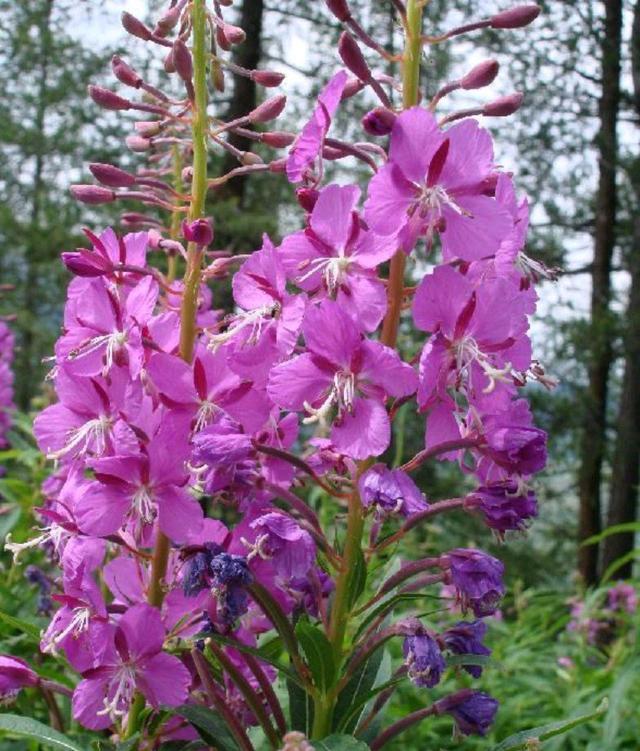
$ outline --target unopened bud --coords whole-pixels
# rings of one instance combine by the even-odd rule
[[[193,69],[192,56],[185,43],[178,37],[173,44],[173,53],[172,57],[175,70],[183,81],[187,82],[191,82],[193,74]]]
[[[224,35],[225,37],[231,45],[236,45],[240,44],[245,41],[246,37],[245,31],[240,27],[225,23],[224,22],[223,29]]]
[[[281,94],[272,97],[268,99],[249,113],[248,117],[251,122],[267,122],[276,119],[282,112],[286,104],[286,96]]]
[[[137,72],[121,59],[118,55],[113,55],[111,62],[112,70],[117,79],[122,83],[126,85],[137,89],[141,86],[143,79]]]
[[[176,70],[173,55],[173,46],[167,53],[164,59],[163,63],[163,67],[166,73],[171,74],[176,72]]]
[[[250,73],[251,80],[260,85],[266,87],[276,87],[280,85],[285,78],[284,74],[276,71],[255,70]]]
[[[329,11],[341,22],[347,22],[351,16],[350,10],[346,0],[326,0],[326,4]]]
[[[105,109],[117,111],[130,109],[132,105],[130,101],[122,97],[110,90],[99,86],[89,85],[88,92],[94,102]]]
[[[159,225],[160,223],[156,218],[137,212],[126,212],[121,215],[121,223],[129,227],[136,226],[140,226]]]
[[[89,168],[94,177],[102,184],[114,188],[129,187],[135,184],[136,180],[135,176],[111,164],[99,163],[90,163]]]
[[[246,151],[242,152],[241,163],[245,166],[250,166],[258,164],[264,164],[263,159],[257,154],[250,151]]]
[[[219,48],[225,51],[229,51],[231,48],[231,42],[227,38],[222,27],[217,25],[215,38],[216,44]]]
[[[154,32],[157,36],[164,37],[175,27],[180,17],[182,9],[180,5],[177,5],[164,11],[156,23]]]
[[[138,38],[148,41],[152,38],[152,32],[147,26],[134,16],[127,12],[123,12],[121,18],[122,25],[128,33]]]
[[[359,46],[355,40],[349,33],[345,31],[340,36],[338,47],[338,51],[341,58],[346,67],[359,79],[364,82],[371,80],[371,72]]]
[[[142,152],[146,151],[151,147],[151,143],[150,139],[146,138],[136,135],[131,135],[126,137],[125,142],[127,146],[131,151],[138,152]]]
[[[162,235],[158,230],[154,229],[150,229],[148,232],[148,244],[150,248],[155,250],[159,248],[162,241],[164,239]]]
[[[490,19],[490,27],[497,29],[510,29],[524,27],[533,22],[537,17],[541,10],[540,6],[533,4],[528,4],[509,9],[495,15]]]
[[[80,249],[75,252],[63,252],[61,255],[63,263],[70,272],[81,277],[98,277],[110,272],[112,268],[112,263],[97,253],[92,252],[85,249]]]
[[[200,246],[207,246],[211,244],[214,236],[213,229],[213,221],[208,218],[201,218],[190,222],[186,220],[182,222],[182,229],[183,235],[187,242],[192,242]]]
[[[358,93],[363,89],[365,84],[357,78],[350,78],[346,83],[341,96],[341,101],[345,100],[353,96]]]
[[[260,134],[260,140],[265,144],[274,148],[283,148],[292,144],[296,138],[295,134],[279,131],[275,131],[273,132],[265,132]]]
[[[136,121],[134,126],[139,135],[148,138],[159,134],[163,128],[159,121]]]
[[[302,209],[308,213],[311,213],[319,197],[319,191],[312,188],[300,188],[296,190],[296,198]]]
[[[286,170],[286,165],[287,159],[283,157],[282,159],[274,160],[269,163],[269,171],[273,173],[284,173]]]
[[[525,96],[521,93],[517,92],[500,98],[499,98],[485,105],[483,108],[482,115],[490,117],[501,117],[508,116],[516,112],[520,107]]]
[[[70,191],[75,199],[88,204],[101,204],[115,201],[116,196],[115,192],[104,187],[86,184],[77,184],[70,187]]]
[[[183,183],[190,183],[192,179],[193,175],[193,166],[187,166],[182,169],[181,174],[181,179]]]
[[[390,110],[384,107],[377,107],[364,115],[361,121],[364,131],[370,135],[377,136],[381,136],[388,135],[392,129],[396,119],[396,115]]]
[[[462,89],[469,90],[481,88],[490,85],[495,79],[499,70],[499,63],[495,60],[491,59],[482,62],[477,65],[464,76],[460,80],[460,85]]]

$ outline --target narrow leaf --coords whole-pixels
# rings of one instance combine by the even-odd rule
[[[212,745],[220,751],[239,751],[238,745],[230,733],[225,722],[217,712],[199,705],[183,705],[177,708],[169,710],[173,713],[183,717],[193,725],[205,742]]]
[[[61,733],[34,719],[18,715],[8,714],[2,714],[0,717],[0,730],[11,734],[36,740],[49,747],[66,751],[85,751],[81,747]]]
[[[336,674],[336,668],[333,648],[327,637],[320,629],[305,621],[300,621],[297,625],[295,630],[296,636],[306,658],[315,686],[321,691],[325,692],[334,685]]]
[[[0,622],[4,623],[16,630],[17,630],[28,635],[38,642],[40,639],[40,631],[39,627],[26,621],[16,618],[0,610]]]
[[[332,735],[319,741],[314,741],[314,747],[316,751],[369,751],[369,746],[362,741],[347,735]]]

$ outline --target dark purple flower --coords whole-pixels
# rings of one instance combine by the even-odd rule
[[[389,470],[382,464],[376,464],[361,476],[359,483],[359,488],[361,503],[366,507],[375,506],[383,515],[398,513],[403,516],[408,517],[429,507],[424,495],[409,476],[401,470]]]
[[[464,610],[470,606],[477,618],[494,613],[504,593],[504,585],[502,580],[504,571],[504,566],[499,560],[479,550],[460,548],[449,552],[444,558],[449,561],[451,579]]]
[[[283,513],[277,512],[270,512],[260,516],[250,523],[250,527],[255,530],[256,536],[251,546],[248,560],[256,556],[262,559],[271,560],[276,571],[286,578],[305,576],[315,561],[315,545],[310,534],[299,526],[292,518]]]
[[[464,735],[485,735],[493,722],[499,705],[497,700],[483,692],[468,690],[462,690],[437,702],[438,714],[446,713],[451,715],[455,721],[458,732]]]
[[[412,633],[406,636],[403,645],[403,651],[410,679],[418,686],[430,688],[438,684],[446,665],[438,644],[431,634],[420,625],[416,625]]]
[[[39,683],[39,678],[26,662],[18,658],[6,655],[0,655],[0,701],[3,703],[11,701],[16,697],[21,688],[34,686]]]
[[[248,596],[244,588],[252,582],[253,578],[249,570],[246,558],[226,553],[221,553],[211,558],[210,567],[213,583],[212,589],[217,601],[217,616],[224,623],[228,625],[234,622],[247,611],[248,603]]]
[[[480,487],[465,499],[465,507],[478,510],[482,513],[487,526],[501,534],[511,530],[521,530],[525,528],[528,521],[539,514],[535,493],[531,490],[519,492],[516,482],[504,482]]]
[[[486,624],[482,620],[478,620],[471,622],[461,621],[454,626],[446,630],[442,635],[443,640],[447,648],[453,653],[459,655],[491,655],[491,649],[487,648],[482,642],[487,630]],[[479,678],[482,672],[482,666],[476,665],[463,665],[464,669],[475,678]]]

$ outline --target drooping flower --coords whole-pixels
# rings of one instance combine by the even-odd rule
[[[520,490],[516,482],[503,482],[479,487],[465,499],[465,507],[479,511],[482,515],[487,526],[494,530],[501,535],[510,530],[521,530],[526,528],[527,523],[538,514],[538,507],[535,493],[531,490]]]
[[[470,606],[477,618],[492,614],[496,609],[504,593],[504,585],[502,580],[504,571],[504,566],[499,560],[479,550],[462,548],[458,548],[449,552],[443,557],[450,567],[451,580],[456,589],[457,595],[464,609]]]
[[[398,514],[407,517],[424,510],[429,507],[425,497],[408,474],[398,469],[390,470],[383,464],[376,464],[365,472],[360,478],[358,485],[362,504],[366,507],[374,507],[381,515]]]
[[[37,686],[40,680],[38,676],[30,667],[27,662],[19,658],[8,655],[0,655],[0,703],[4,704],[9,703],[15,699],[22,688]]]
[[[416,387],[417,377],[412,368],[401,360],[395,351],[375,341],[363,339],[353,319],[335,302],[327,300],[307,311],[303,325],[307,351],[273,368],[268,386],[268,392],[273,401],[282,408],[297,411],[305,410],[310,414],[306,421],[327,421],[334,407],[337,414],[333,421],[331,439],[337,449],[357,460],[380,454],[388,447],[390,439],[390,422],[382,400],[388,395],[400,397],[411,395]]]
[[[456,730],[463,735],[486,735],[494,720],[499,704],[497,700],[483,692],[466,689],[457,692],[437,702],[438,714],[446,713],[451,715],[456,725]]]
[[[487,630],[486,623],[480,619],[472,622],[461,621],[443,632],[442,639],[447,649],[457,655],[474,655],[487,656],[491,654],[491,650],[482,643]],[[475,678],[479,678],[482,673],[482,665],[463,664],[464,669]]]
[[[413,632],[405,637],[403,645],[403,652],[408,670],[408,674],[413,683],[421,687],[431,688],[439,683],[446,664],[436,640],[426,629],[420,627],[413,630]]]
[[[491,137],[473,120],[466,120],[442,132],[433,114],[419,107],[413,107],[400,114],[395,120],[391,135],[389,160],[371,180],[365,210],[365,218],[373,230],[379,234],[397,236],[400,247],[408,254],[420,236],[426,236],[430,245],[436,232],[440,234],[444,260],[461,259],[471,261],[494,255],[505,237],[511,232],[513,222],[509,212],[487,193],[495,173]]]

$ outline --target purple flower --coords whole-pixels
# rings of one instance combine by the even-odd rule
[[[24,660],[7,655],[0,655],[0,702],[7,703],[15,699],[22,688],[36,686],[39,682],[39,677],[29,666]]]
[[[442,634],[442,638],[446,647],[453,653],[459,655],[491,655],[491,649],[487,648],[482,642],[485,636],[487,628],[486,623],[480,620],[470,622],[461,621],[454,626],[449,628]],[[475,678],[479,678],[482,672],[482,666],[478,665],[463,665],[464,669]]]
[[[315,545],[310,534],[299,526],[292,518],[281,512],[270,512],[261,515],[250,523],[250,527],[255,531],[255,540],[246,543],[250,549],[247,559],[257,558],[271,561],[275,569],[279,574],[287,579],[294,577],[305,577],[315,560]]]
[[[244,588],[254,580],[246,559],[247,558],[222,552],[213,557],[209,565],[212,582],[212,591],[215,596],[217,605],[216,612],[217,619],[226,625],[231,625],[248,610],[248,596]]]
[[[304,126],[300,135],[291,149],[286,164],[286,170],[289,181],[293,183],[300,182],[303,178],[306,170],[321,152],[324,140],[340,101],[348,77],[346,72],[341,70],[332,77],[318,97],[318,101],[310,119]]]
[[[398,514],[407,517],[429,508],[424,496],[408,474],[400,470],[389,470],[384,464],[376,464],[368,470],[361,476],[358,484],[361,502],[366,507],[374,506],[382,514]]]
[[[466,689],[444,698],[436,703],[438,714],[447,713],[453,717],[458,732],[464,735],[485,735],[493,722],[499,705],[497,700],[485,693]]]
[[[451,580],[456,589],[457,595],[461,602],[463,610],[470,606],[477,618],[492,614],[496,609],[504,593],[504,585],[502,580],[504,571],[504,566],[499,560],[481,551],[473,549],[459,548],[451,551],[443,557],[449,563]]]
[[[465,499],[465,508],[478,510],[483,516],[488,527],[495,530],[501,535],[510,530],[521,530],[526,528],[527,522],[538,515],[538,508],[535,493],[531,490],[520,490],[515,482],[503,482],[477,488],[474,492]]]
[[[442,133],[434,115],[419,107],[414,107],[397,116],[392,129],[389,160],[371,180],[364,216],[373,230],[379,234],[397,236],[402,249],[410,253],[419,236],[426,235],[429,245],[437,231],[440,235],[445,262],[457,258],[470,261],[495,254],[504,238],[511,232],[513,224],[511,216],[497,201],[486,194],[487,184],[494,174],[493,151],[490,135],[473,120],[468,119]]]
[[[143,603],[130,608],[122,617],[117,627],[111,631],[108,643],[108,654],[101,666],[85,672],[74,692],[72,704],[74,718],[87,728],[98,730],[106,728],[126,715],[136,690],[140,691],[151,706],[158,709],[161,705],[178,706],[186,700],[191,678],[189,671],[178,658],[162,651],[165,637],[165,630],[157,609]]]
[[[436,640],[426,629],[420,627],[415,629],[414,633],[405,637],[403,645],[403,652],[408,670],[409,677],[417,686],[431,688],[439,683],[446,664]]]
[[[335,302],[326,300],[309,310],[302,325],[308,351],[272,368],[268,392],[273,401],[282,408],[297,411],[306,410],[309,414],[306,422],[326,422],[333,408],[338,412],[333,421],[331,440],[337,449],[355,459],[361,459],[380,454],[388,447],[390,439],[390,421],[382,400],[388,395],[399,397],[411,395],[417,386],[416,372],[400,359],[395,351],[375,341],[362,339],[361,332],[348,314]]]
[[[622,582],[619,582],[610,588],[607,594],[607,607],[614,611],[625,611],[632,614],[637,610],[638,602],[638,598],[634,585]]]

